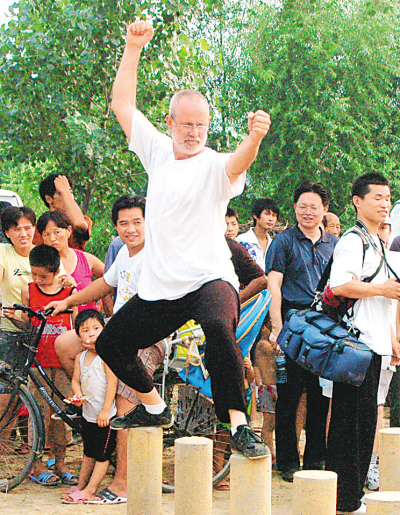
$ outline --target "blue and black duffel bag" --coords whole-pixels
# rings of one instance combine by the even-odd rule
[[[334,321],[327,315],[311,309],[305,310],[289,310],[286,320],[277,340],[283,351],[293,360],[305,369],[319,376],[332,381],[352,384],[359,387],[364,379],[367,370],[372,358],[372,352],[369,347],[350,334],[344,326]]]

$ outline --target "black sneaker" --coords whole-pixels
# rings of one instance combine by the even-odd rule
[[[281,476],[284,481],[287,482],[293,483],[294,479],[294,473],[298,471],[298,469],[287,469],[289,470],[281,471]]]
[[[231,450],[242,454],[249,459],[258,459],[266,457],[270,455],[270,451],[261,438],[247,425],[239,425],[234,435],[230,437]]]
[[[159,427],[168,428],[172,426],[174,422],[174,418],[168,406],[164,410],[161,414],[154,415],[149,413],[142,404],[140,404],[123,416],[115,418],[111,421],[110,426],[112,429],[119,430],[137,427]]]

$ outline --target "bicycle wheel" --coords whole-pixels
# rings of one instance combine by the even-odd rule
[[[0,378],[0,492],[7,492],[22,482],[30,473],[34,460],[43,451],[44,435],[44,428],[41,416],[35,401],[29,391],[24,385],[16,386],[6,379]]]
[[[229,459],[231,452],[229,441],[229,431],[218,425],[212,402],[200,394],[196,388],[186,384],[179,384],[174,386],[169,396],[169,406],[175,417],[175,424],[169,429],[164,430],[163,443],[163,481],[162,488],[165,493],[173,492],[175,488],[174,481],[175,455],[174,444],[176,439],[187,436],[203,436],[212,439],[214,444],[213,451],[213,484],[216,484],[229,474]]]

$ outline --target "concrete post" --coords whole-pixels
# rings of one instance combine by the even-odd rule
[[[379,491],[381,492],[372,493],[365,496],[367,511],[368,515],[400,515],[400,492],[396,491]]]
[[[212,515],[212,464],[213,444],[212,440],[204,437],[184,437],[175,440],[175,515]]]
[[[271,515],[271,455],[255,460],[250,460],[242,455],[233,453],[230,458],[230,515]]]
[[[127,515],[161,515],[162,507],[162,464],[163,432],[161,428],[155,427],[143,427],[139,428],[129,429],[128,438],[128,461],[127,466],[128,476],[127,495],[128,499],[127,506]]]
[[[400,428],[395,428],[382,429],[379,431],[380,435],[379,458],[380,482],[380,491],[400,491]]]
[[[334,472],[319,470],[305,470],[294,473],[294,485],[293,506],[292,515],[336,515],[336,502],[337,480],[337,474]]]

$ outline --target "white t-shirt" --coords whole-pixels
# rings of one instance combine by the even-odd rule
[[[142,262],[143,254],[143,250],[130,258],[128,249],[126,245],[123,245],[119,251],[115,260],[103,277],[106,283],[114,288],[118,288],[113,310],[114,314],[134,295],[138,292],[138,285]]]
[[[197,156],[182,160],[175,160],[171,138],[159,132],[139,111],[135,110],[132,121],[132,133],[129,149],[137,154],[149,177],[146,206],[145,253],[139,283],[139,295],[143,300],[177,299],[199,288],[204,284],[215,279],[222,279],[228,281],[238,289],[239,284],[231,260],[231,255],[224,236],[226,228],[225,215],[229,200],[243,191],[245,174],[232,186],[225,171],[225,165],[231,154],[221,154],[207,148]]]
[[[254,231],[253,227],[246,232],[237,236],[236,241],[243,245],[246,249],[254,261],[265,271],[265,259],[267,251],[272,241],[272,239],[268,233],[267,236],[267,246],[265,252],[263,250]]]
[[[354,325],[361,333],[359,339],[370,347],[376,353],[380,355],[392,355],[391,335],[390,328],[391,321],[390,308],[390,299],[380,296],[361,298],[354,304]],[[374,274],[378,267],[382,257],[369,245],[365,253],[364,264],[362,263],[363,245],[361,237],[353,232],[345,235],[340,239],[335,248],[330,278],[330,288],[341,286],[354,279],[361,280]],[[387,281],[390,275],[387,267],[384,263],[381,269],[371,284],[381,284]],[[372,236],[378,249],[382,249],[379,238]]]

